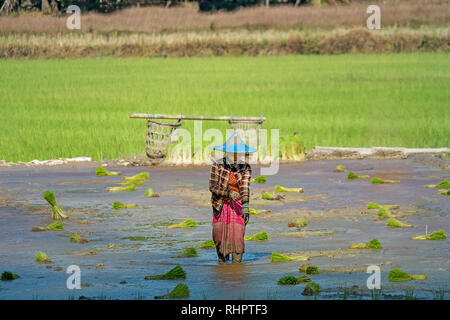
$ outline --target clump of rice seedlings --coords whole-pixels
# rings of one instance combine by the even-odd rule
[[[428,235],[421,235],[413,237],[410,239],[417,240],[444,240],[447,238],[446,234],[443,230],[439,230],[437,231],[432,233]]]
[[[181,266],[178,265],[164,274],[152,276],[147,276],[146,275],[145,280],[168,280],[185,279],[186,277],[186,273]]]
[[[307,221],[305,219],[301,218],[297,220],[296,223],[297,227],[302,228],[302,227],[306,227],[307,225]]]
[[[243,238],[247,241],[268,241],[269,239],[267,232],[263,231],[263,232],[258,233],[251,236],[246,236]]]
[[[249,215],[256,215],[260,214],[263,210],[258,210],[250,208],[249,209]]]
[[[127,191],[135,191],[135,185],[133,184],[130,185],[125,187],[108,187],[107,190],[109,192]]]
[[[381,244],[378,239],[372,239],[372,240],[366,243],[355,243],[350,245],[349,248],[352,249],[380,249],[382,248]]]
[[[397,209],[401,206],[395,204],[393,205],[381,205],[372,201],[368,203],[367,208],[368,209],[378,209],[383,208],[387,210],[393,209]]]
[[[149,179],[149,173],[147,172],[144,172],[140,173],[130,177],[123,177],[123,179],[128,180],[144,180]]]
[[[382,207],[382,206],[376,203],[371,201],[371,202],[368,203],[367,208],[368,209],[378,209]]]
[[[293,135],[283,136],[285,137],[280,137],[279,151],[279,155],[281,159],[299,160],[304,158],[305,149],[303,141],[298,133],[294,133]]]
[[[53,223],[46,227],[39,227],[40,231],[58,231],[63,230],[63,224],[59,221],[57,221]]]
[[[342,165],[337,165],[335,169],[334,168],[333,172],[343,172],[345,171],[345,167]]]
[[[320,272],[318,267],[313,265],[306,264],[299,266],[299,271],[310,275],[313,274],[318,274]]]
[[[385,180],[378,178],[374,177],[373,179],[372,177],[371,183],[374,184],[379,184],[394,183],[398,183],[401,181],[395,180]]]
[[[82,239],[80,235],[75,233],[70,236],[69,241],[73,243],[87,243],[90,241],[87,239],[83,238]]]
[[[271,262],[276,262],[295,261],[305,261],[309,260],[309,257],[305,256],[289,256],[285,255],[275,252],[273,252],[271,258]]]
[[[361,179],[370,178],[370,176],[366,175],[360,175],[353,173],[355,172],[349,171],[347,177],[347,179],[351,180],[356,179]]]
[[[294,192],[303,193],[304,191],[304,189],[302,188],[288,188],[281,186],[277,185],[275,188],[276,192]]]
[[[105,169],[101,166],[98,166],[96,170],[96,176],[114,176],[122,174],[119,172],[109,171]]]
[[[35,258],[36,262],[43,263],[50,263],[53,261],[49,260],[48,255],[43,252],[39,251],[36,256]]]
[[[216,247],[216,246],[213,240],[208,240],[196,246],[193,246],[193,248],[200,249],[215,249]]]
[[[189,229],[196,228],[196,222],[194,219],[190,218],[178,224],[175,224],[167,226],[166,228],[171,229],[176,228],[180,228]]]
[[[186,247],[180,255],[176,256],[177,257],[198,257],[198,255],[196,249],[193,247]]]
[[[267,192],[264,192],[262,195],[262,199],[267,200],[273,200],[275,199],[273,195]]]
[[[154,192],[152,188],[149,188],[144,195],[146,197],[154,198],[156,197],[160,197],[160,195]]]
[[[384,207],[380,207],[378,210],[378,214],[377,212],[378,217],[382,219],[392,217],[392,215],[390,211]]]
[[[20,276],[9,271],[4,271],[1,275],[1,281],[12,281],[17,279],[21,277]]]
[[[303,292],[302,291],[302,295],[307,296],[315,296],[319,294],[321,290],[321,289],[320,285],[314,282],[311,282],[307,284]]]
[[[179,283],[171,292],[165,295],[157,296],[153,297],[156,299],[177,299],[186,298],[190,296],[189,290],[188,286],[182,283]]]
[[[280,285],[297,285],[299,283],[296,277],[292,276],[285,276],[278,280],[277,284]]]
[[[132,208],[136,208],[139,206],[136,204],[125,204],[118,201],[115,201],[113,204],[113,209],[119,210],[120,209]]]
[[[43,194],[43,198],[51,205],[52,212],[50,217],[54,220],[60,220],[65,219],[68,217],[64,213],[62,209],[58,206],[56,202],[54,193],[50,190],[46,190]]]
[[[128,180],[124,182],[117,183],[117,185],[123,186],[136,185],[142,185],[144,184],[142,180],[138,179],[130,179],[132,180]]]
[[[450,190],[449,190],[442,189],[438,190],[437,194],[440,195],[445,195],[449,196],[450,194]]]
[[[257,176],[259,177],[250,180],[251,182],[258,183],[266,183],[267,181],[267,180],[266,176],[262,175],[263,176]]]
[[[394,218],[391,218],[386,221],[386,226],[390,228],[402,228],[415,227],[412,225],[406,224]]]
[[[394,269],[389,272],[388,279],[391,282],[397,282],[413,280],[422,280],[427,279],[427,275],[426,274],[422,275],[411,275],[403,271],[396,269]]]
[[[450,183],[446,180],[444,180],[439,183],[434,185],[424,185],[425,188],[441,188],[450,189]]]

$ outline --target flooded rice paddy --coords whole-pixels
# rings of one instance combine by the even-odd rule
[[[176,265],[181,265],[188,275],[184,281],[189,287],[192,299],[315,299],[300,295],[306,285],[280,286],[276,282],[285,275],[302,276],[298,269],[303,262],[271,263],[271,252],[303,254],[310,256],[310,264],[317,265],[322,272],[309,277],[323,288],[317,299],[373,299],[373,293],[366,286],[368,265],[378,265],[381,269],[381,291],[377,297],[381,299],[404,299],[411,296],[421,299],[448,299],[450,292],[450,248],[448,240],[436,241],[410,240],[414,236],[441,229],[450,232],[450,199],[422,186],[450,179],[449,171],[430,168],[405,160],[348,160],[343,161],[311,161],[294,165],[282,165],[277,175],[268,177],[267,184],[251,184],[251,208],[268,210],[251,216],[245,235],[267,231],[271,240],[264,242],[247,241],[242,265],[218,265],[215,249],[197,249],[199,256],[194,258],[175,257],[186,247],[196,245],[211,238],[212,211],[210,207],[208,186],[209,168],[128,167],[107,169],[123,172],[121,176],[95,177],[95,169],[36,169],[0,171],[0,272],[8,270],[19,275],[19,279],[12,281],[0,281],[0,299],[77,299],[81,296],[100,299],[150,299],[169,292],[180,281],[168,280],[144,280],[145,276],[165,273]],[[71,218],[64,221],[64,231],[31,232],[32,228],[51,224],[48,205],[41,196],[46,189],[54,190],[58,203]],[[365,209],[369,201],[385,204],[397,204],[401,207],[394,211],[398,219],[416,227],[389,229],[377,216],[377,211]],[[121,182],[123,176],[130,176],[147,170],[151,177],[133,192],[106,192],[106,188]],[[395,184],[372,185],[368,179],[347,180],[346,173],[334,173],[333,168],[342,163],[347,169],[360,174],[401,181]],[[284,200],[270,201],[259,199],[264,191],[274,192],[275,185],[304,188],[304,193],[287,193]],[[414,274],[427,274],[428,279],[403,282],[388,282],[388,271],[395,268]],[[81,290],[68,290],[66,268],[77,264],[81,270]],[[374,238],[379,239],[384,249],[347,249],[354,242],[366,242]],[[190,217],[197,221],[196,229],[165,229],[167,225],[181,222]],[[112,210],[113,201],[139,204],[135,209]],[[46,252],[53,263],[44,265],[34,261],[38,251]],[[77,233],[90,241],[84,244],[68,242],[71,233]],[[301,217],[308,221],[307,227],[299,229],[287,225]],[[150,187],[160,194],[160,198],[145,198],[144,193]],[[260,170],[254,166],[253,177],[258,176]]]

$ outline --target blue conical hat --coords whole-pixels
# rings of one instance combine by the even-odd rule
[[[236,131],[234,131],[234,132],[227,140],[223,145],[215,146],[213,148],[214,150],[219,151],[234,153],[247,153],[256,152],[256,149],[248,146],[241,139]]]

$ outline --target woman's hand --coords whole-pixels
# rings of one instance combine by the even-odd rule
[[[237,201],[241,199],[241,197],[240,193],[236,192],[237,191],[230,190],[229,193],[229,199],[230,197],[233,201]]]

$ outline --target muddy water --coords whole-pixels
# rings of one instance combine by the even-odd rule
[[[178,281],[146,281],[144,276],[164,273],[179,264],[188,272],[185,283],[190,287],[191,299],[313,299],[300,295],[305,285],[277,286],[278,279],[286,275],[300,276],[298,269],[303,262],[270,263],[271,252],[307,254],[311,257],[310,264],[316,265],[325,272],[310,277],[324,289],[317,299],[341,299],[345,288],[350,288],[348,299],[371,299],[371,293],[366,286],[368,264],[381,267],[382,299],[404,299],[406,290],[421,300],[439,298],[439,289],[448,300],[450,287],[449,265],[450,251],[449,241],[413,241],[410,237],[425,233],[425,225],[430,232],[440,229],[450,232],[450,198],[436,194],[436,190],[422,187],[450,178],[450,172],[429,168],[404,160],[348,160],[344,161],[312,161],[301,164],[281,166],[278,175],[269,177],[265,185],[252,185],[252,208],[270,210],[250,218],[246,235],[266,230],[271,238],[268,242],[246,242],[246,251],[242,265],[217,265],[215,250],[198,250],[199,258],[177,258],[183,247],[199,244],[211,238],[211,211],[209,207],[207,185],[209,168],[119,168],[127,176],[147,170],[152,178],[133,192],[106,192],[106,188],[120,181],[121,177],[95,177],[95,169],[46,170],[40,169],[0,171],[0,271],[9,270],[20,275],[20,279],[10,282],[0,281],[0,299],[77,299],[81,296],[103,299],[152,299],[173,289]],[[70,214],[70,220],[64,222],[64,231],[48,232],[31,232],[32,227],[50,224],[47,205],[41,196],[45,189],[54,189],[58,203]],[[368,201],[401,205],[396,213],[401,221],[411,224],[416,228],[387,229],[374,210],[364,209]],[[345,174],[331,172],[337,164],[343,164],[347,169],[362,174],[401,181],[391,185],[371,185],[369,180],[347,180]],[[277,184],[289,187],[304,187],[305,194],[288,194],[283,201],[262,201],[257,199],[263,191],[272,190]],[[388,271],[395,267],[413,274],[428,274],[428,279],[397,283],[387,282]],[[68,290],[66,268],[77,264],[81,269],[82,290]],[[351,243],[368,241],[377,237],[385,248],[380,250],[347,250]],[[180,222],[193,217],[198,223],[197,228],[190,230],[163,228],[168,224]],[[139,204],[138,209],[112,210],[112,202],[117,201]],[[288,222],[304,216],[309,222],[307,227],[299,230],[287,226]],[[38,264],[33,260],[38,251],[45,251],[53,264]],[[69,243],[69,235],[76,232],[91,241],[86,244]],[[149,187],[161,194],[161,198],[144,198],[144,192]],[[254,177],[260,173],[254,167]]]

